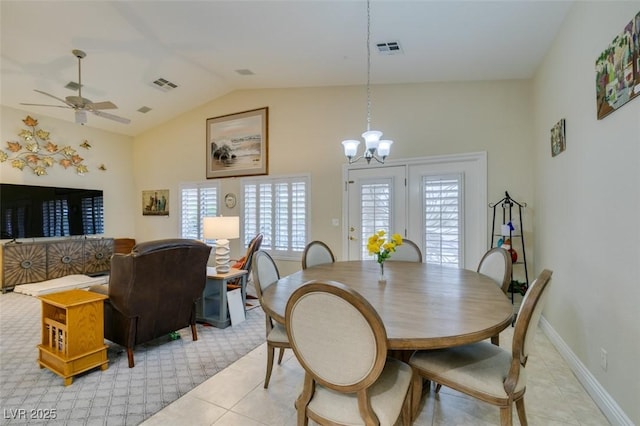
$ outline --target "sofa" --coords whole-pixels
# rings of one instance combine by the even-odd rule
[[[114,254],[111,260],[111,270],[108,284],[93,286],[89,290],[107,295],[109,299],[105,300],[104,319],[104,338],[127,348],[129,368],[135,367],[133,352],[135,346],[169,334],[190,325],[193,341],[197,340],[195,321],[195,302],[201,297],[206,281],[206,268],[211,248],[200,241],[185,239],[165,239],[140,243],[134,246],[130,254]]]

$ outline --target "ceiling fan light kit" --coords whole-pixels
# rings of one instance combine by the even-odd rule
[[[78,124],[84,125],[87,121],[87,118],[86,111],[82,110],[76,110],[75,113],[75,123]]]
[[[86,53],[81,50],[75,49],[71,52],[78,60],[78,80],[77,84],[78,96],[68,96],[64,99],[34,88],[34,91],[57,100],[66,105],[49,105],[43,104],[21,103],[21,105],[34,106],[41,106],[73,109],[75,112],[75,123],[84,125],[87,121],[87,111],[97,116],[119,122],[125,124],[129,124],[131,120],[123,117],[101,111],[107,109],[117,109],[116,105],[109,101],[97,102],[95,103],[88,99],[82,96],[81,64],[81,60],[86,57]]]

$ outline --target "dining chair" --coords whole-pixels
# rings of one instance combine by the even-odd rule
[[[477,271],[492,278],[501,289],[506,296],[512,277],[512,260],[508,251],[502,248],[494,247],[485,253],[479,263]],[[499,347],[499,334],[491,337],[491,342]]]
[[[535,333],[545,301],[552,271],[545,269],[531,285],[524,297],[517,316],[514,331],[511,351],[484,341],[472,344],[443,349],[415,351],[409,361],[414,371],[412,408],[416,416],[422,393],[423,377],[427,386],[434,381],[500,408],[501,425],[512,425],[512,404],[515,402],[520,424],[527,425],[524,401],[527,375],[525,369],[530,351],[533,345]]]
[[[387,336],[383,321],[371,304],[358,293],[341,283],[329,281],[310,281],[293,292],[286,305],[286,330],[294,353],[305,372],[302,392],[296,400],[297,425],[307,425],[309,419],[324,425],[394,425],[401,416],[403,426],[411,423],[411,397],[412,371],[409,365],[397,359],[387,357]]]
[[[512,260],[508,251],[499,247],[494,247],[486,252],[483,256],[478,265],[477,272],[481,273],[488,276],[493,279],[506,295],[512,278]]]
[[[407,239],[403,239],[402,244],[396,247],[395,251],[386,261],[402,261],[419,262],[423,262],[422,252],[416,243],[412,241]]]
[[[302,268],[305,269],[309,267],[321,264],[331,263],[335,263],[335,256],[327,244],[321,241],[312,241],[306,245],[303,253],[302,262]]]
[[[252,273],[252,265],[253,255],[256,251],[260,249],[263,238],[263,233],[258,233],[250,242],[248,246],[247,250],[244,256],[236,261],[236,263],[231,268],[247,270],[247,283],[251,279]],[[240,277],[230,281],[227,284],[227,290],[233,290],[241,287],[241,277]],[[247,294],[247,298],[255,299],[256,298]]]
[[[258,250],[253,255],[253,276],[256,293],[265,314],[267,350],[267,366],[264,384],[264,389],[268,388],[273,366],[275,348],[279,348],[278,364],[281,365],[285,348],[291,348],[287,335],[285,327],[281,324],[273,320],[264,308],[262,300],[262,293],[265,289],[279,280],[280,276],[277,266],[272,258],[266,251]]]

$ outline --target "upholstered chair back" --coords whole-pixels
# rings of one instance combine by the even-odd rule
[[[423,262],[422,254],[420,249],[417,244],[412,241],[407,239],[403,239],[402,245],[396,246],[396,250],[391,255],[388,261],[400,261],[419,262]]]
[[[360,295],[342,284],[331,282],[327,283],[316,281],[305,285],[295,291],[288,302],[286,312],[288,337],[298,360],[317,382],[323,385],[343,392],[348,391],[353,392],[369,386],[378,378],[385,364],[387,348],[386,333],[382,320],[372,306]]]
[[[321,241],[313,241],[308,243],[303,253],[302,262],[302,268],[305,269],[320,264],[335,263],[335,256],[327,244]]]
[[[519,356],[520,363],[524,366],[533,344],[535,336],[535,332],[538,326],[542,311],[545,305],[551,276],[551,271],[545,270],[534,281],[525,294],[519,309],[515,324],[513,346],[512,350],[514,357]]]
[[[511,281],[512,267],[512,260],[510,254],[505,249],[496,247],[491,249],[485,253],[479,264],[477,271],[492,278],[505,294],[507,293]]]
[[[280,279],[279,271],[273,259],[266,251],[258,250],[253,255],[253,272],[254,286],[256,290],[258,298],[261,300],[263,291],[270,285]]]

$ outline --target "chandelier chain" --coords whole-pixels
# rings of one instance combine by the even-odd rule
[[[370,27],[371,23],[370,10],[370,0],[367,0],[367,36],[366,40],[367,50],[367,131],[370,131],[371,113],[370,76],[371,63],[370,40]]]

